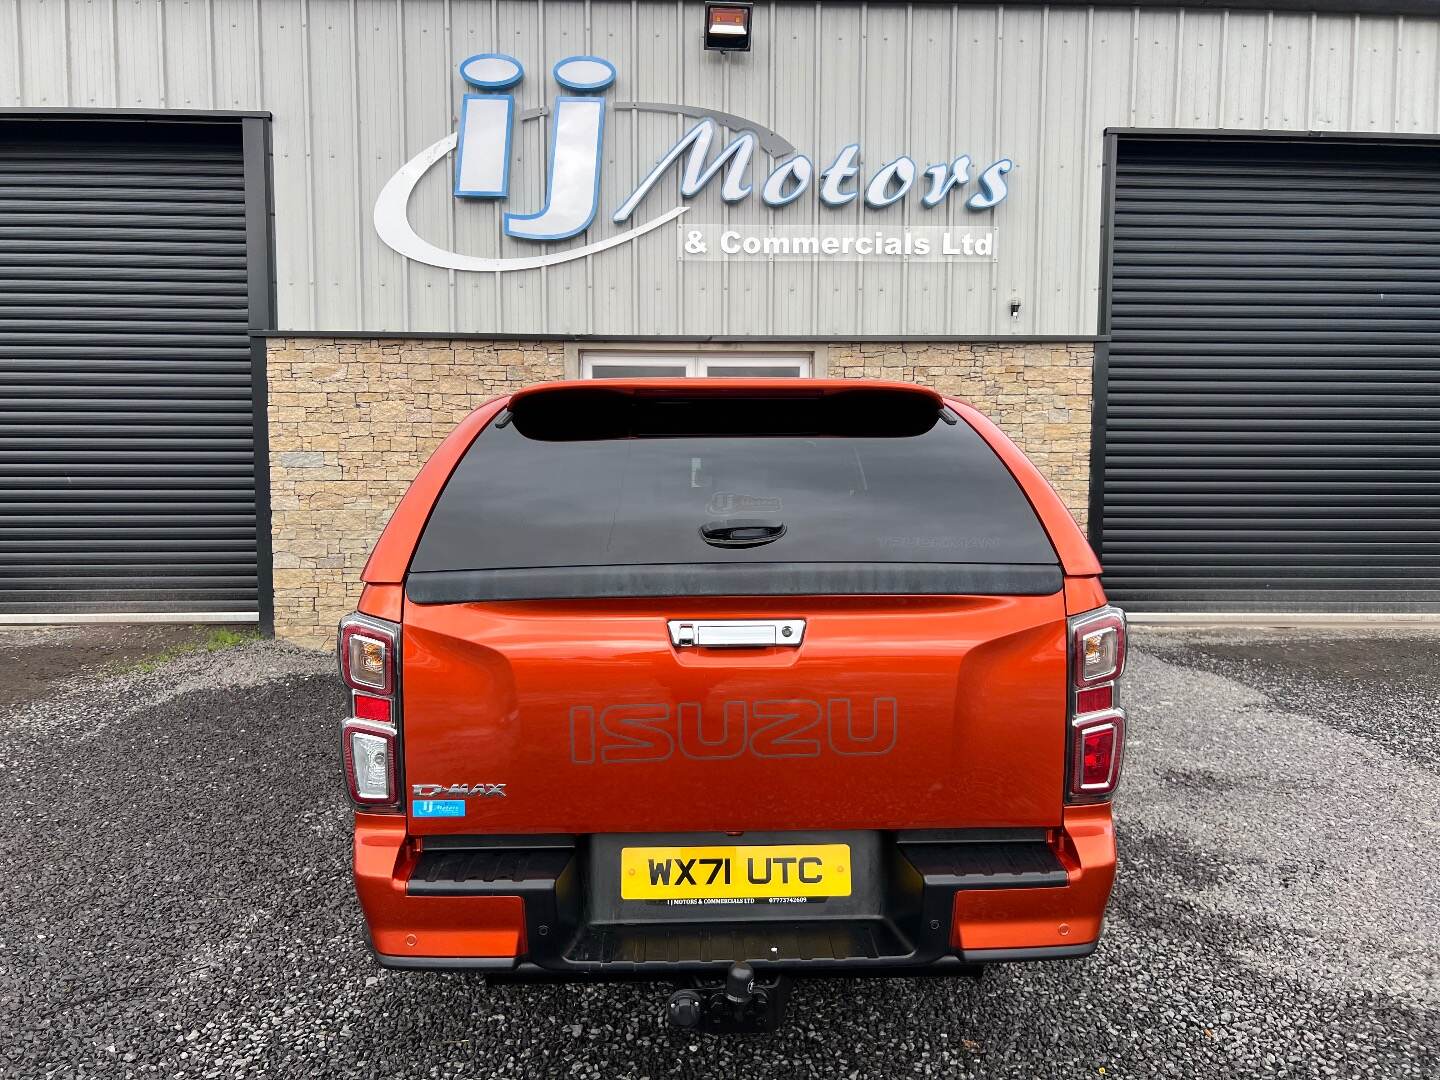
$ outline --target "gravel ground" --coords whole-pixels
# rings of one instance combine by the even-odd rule
[[[101,1076],[234,1077],[726,1076],[1241,1077],[1440,1077],[1440,796],[1434,635],[1138,633],[1126,690],[1133,732],[1121,804],[1122,870],[1101,949],[1087,961],[994,967],[978,985],[965,980],[814,981],[797,985],[787,1029],[776,1035],[716,1039],[669,1031],[659,1019],[664,990],[647,986],[489,986],[473,975],[384,973],[369,960],[348,874],[348,814],[337,783],[334,731],[342,700],[330,657],[264,641],[137,666],[123,647],[97,668],[80,633],[34,679],[32,696],[0,707],[0,854],[0,1077]],[[13,665],[67,640],[66,631],[0,631],[0,658]]]

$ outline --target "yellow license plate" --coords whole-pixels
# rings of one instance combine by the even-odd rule
[[[847,844],[808,845],[659,847],[625,847],[621,854],[621,898],[628,900],[659,900],[759,898],[818,898],[845,897],[851,894],[851,855]]]

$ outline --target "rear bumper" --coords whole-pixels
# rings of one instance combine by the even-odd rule
[[[513,838],[482,851],[420,852],[405,834],[404,818],[361,814],[356,816],[355,865],[357,891],[369,926],[371,948],[382,966],[414,970],[470,970],[505,979],[544,981],[639,980],[722,973],[735,960],[745,959],[761,970],[807,975],[965,975],[988,962],[1069,959],[1086,956],[1096,948],[1115,870],[1114,834],[1108,805],[1067,808],[1063,828],[1024,845],[985,836],[968,843],[898,834],[890,849],[884,910],[866,918],[588,925],[585,921],[580,850],[563,839]]]
[[[389,956],[375,951],[372,944],[372,954],[382,967],[398,970],[433,971],[470,971],[483,974],[495,981],[535,982],[609,981],[651,981],[690,974],[719,973],[719,968],[697,971],[678,964],[662,969],[633,970],[627,967],[613,966],[591,972],[577,973],[543,967],[531,961],[514,958]],[[830,966],[797,965],[754,963],[759,968],[812,977],[914,977],[975,975],[979,966],[994,962],[1031,962],[1085,958],[1098,948],[1098,940],[1077,945],[1000,950],[972,950],[963,957],[956,955],[941,956],[928,963],[901,962],[861,965],[843,963]]]

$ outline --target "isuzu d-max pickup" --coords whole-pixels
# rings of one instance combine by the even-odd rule
[[[353,707],[342,728],[344,774],[355,806],[354,875],[374,954],[388,968],[470,969],[507,979],[645,979],[677,983],[665,1011],[681,1027],[762,1031],[779,1022],[791,976],[977,974],[989,962],[1079,958],[1095,949],[1116,866],[1111,811],[1126,727],[1116,688],[1125,660],[1125,617],[1101,593],[1098,562],[1058,496],[1006,436],[973,407],[918,386],[877,382],[713,379],[555,383],[528,388],[479,408],[437,449],[403,498],[366,564],[360,609],[340,623],[338,655]]]

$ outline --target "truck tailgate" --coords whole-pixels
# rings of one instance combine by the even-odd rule
[[[413,834],[432,835],[1056,826],[1061,822],[1065,751],[1066,661],[1064,597],[1058,594],[1025,596],[795,597],[539,601],[405,605],[403,639],[404,779]],[[805,620],[802,644],[736,648],[675,645],[667,625],[673,620]]]

